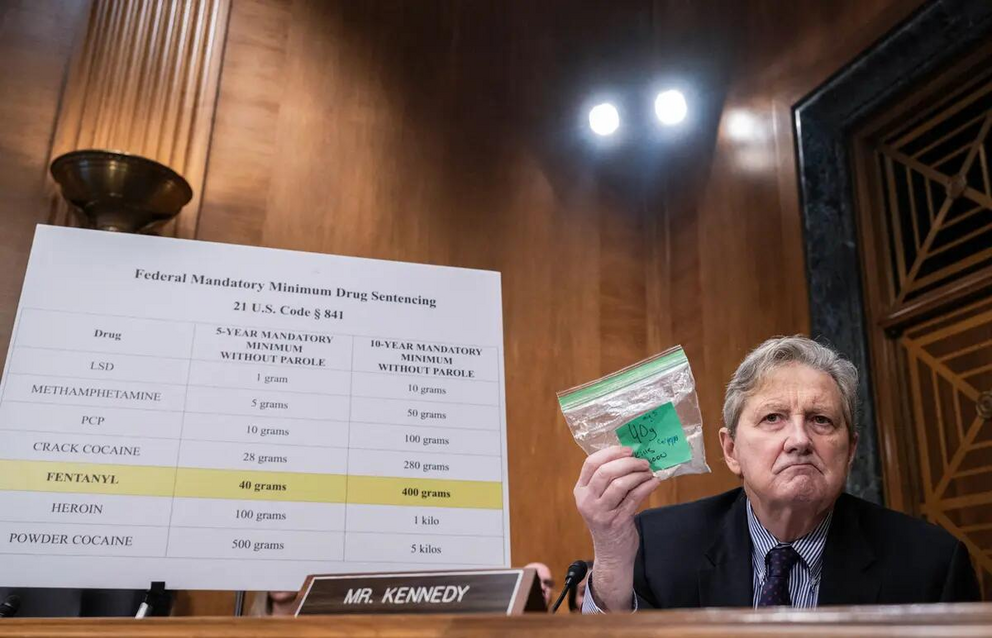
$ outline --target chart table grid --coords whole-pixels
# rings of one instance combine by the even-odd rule
[[[352,571],[351,565],[502,566],[507,562],[505,423],[502,404],[501,349],[498,344],[363,335],[329,313],[321,323],[273,318],[258,309],[274,307],[228,296],[221,302],[225,312],[199,317],[169,318],[49,306],[21,301],[0,394],[0,425],[7,442],[0,451],[0,555],[78,558],[160,559],[154,567],[172,574],[171,561],[188,568],[189,561],[273,561],[294,565],[279,572],[278,585],[302,573],[299,562],[314,563],[314,571]]]

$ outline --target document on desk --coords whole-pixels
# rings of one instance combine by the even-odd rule
[[[27,270],[0,389],[0,569],[7,586],[142,588],[161,580],[170,589],[296,590],[308,574],[493,567],[510,565],[500,273],[39,225]]]

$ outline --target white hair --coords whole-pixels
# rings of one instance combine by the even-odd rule
[[[723,410],[724,423],[731,436],[735,436],[738,423],[746,401],[770,371],[783,365],[798,364],[829,374],[836,383],[842,397],[842,410],[845,423],[852,439],[856,431],[858,371],[854,365],[831,348],[801,335],[769,338],[749,353],[736,370],[727,386]]]

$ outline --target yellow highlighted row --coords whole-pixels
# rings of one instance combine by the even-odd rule
[[[75,463],[0,460],[0,490],[151,496],[250,500],[426,506],[437,507],[502,509],[502,485],[498,482],[413,478],[379,477],[257,471]]]
[[[172,496],[176,472],[175,468],[151,466],[131,466],[100,464],[0,460],[0,489],[7,490],[150,496]]]
[[[214,469],[178,468],[176,479],[175,497],[234,499],[336,503],[345,503],[346,477],[342,475],[247,471]]]

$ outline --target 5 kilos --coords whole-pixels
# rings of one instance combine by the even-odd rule
[[[441,547],[428,543],[414,543],[410,545],[410,553],[415,554],[422,554],[439,555],[443,553]]]

